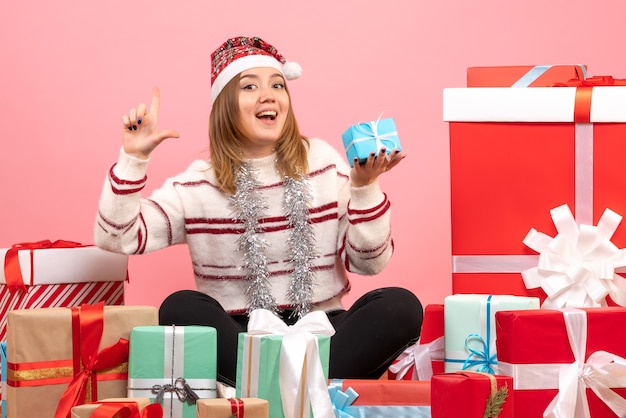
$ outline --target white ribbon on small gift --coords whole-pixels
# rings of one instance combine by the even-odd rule
[[[558,388],[558,392],[544,412],[543,418],[590,418],[590,412],[585,389],[590,388],[616,415],[622,417],[626,416],[626,400],[610,388],[626,387],[626,359],[605,351],[597,351],[591,354],[585,363],[585,358],[587,342],[587,313],[581,309],[560,309],[563,313],[569,342],[575,361],[569,364],[511,364],[507,362],[500,362],[500,372],[505,375],[512,376],[515,390],[533,390]]]
[[[547,295],[542,308],[560,308],[601,307],[607,305],[606,296],[608,295],[619,305],[626,306],[626,291],[618,285],[618,280],[624,279],[615,273],[617,268],[626,266],[626,249],[618,249],[610,240],[622,219],[620,215],[607,208],[596,226],[582,224],[578,226],[568,206],[562,205],[551,210],[550,212],[558,234],[553,238],[532,228],[524,239],[524,244],[539,253],[538,266],[522,271],[522,275],[526,288],[531,289],[541,287]]]
[[[283,335],[279,365],[280,389],[283,411],[285,418],[295,418],[308,417],[312,407],[314,417],[333,417],[334,413],[328,390],[328,384],[321,365],[317,340],[314,334],[332,336],[336,332],[323,311],[315,311],[306,315],[293,325],[289,326],[269,310],[261,309],[256,309],[251,312],[247,331],[249,335]]]
[[[393,139],[398,137],[397,131],[389,132],[382,134],[378,133],[378,125],[382,116],[382,112],[376,121],[365,122],[361,122],[355,125],[355,129],[363,136],[357,137],[344,146],[346,152],[357,143],[374,140],[376,148],[376,153],[378,156],[383,148],[390,148],[385,146],[384,142],[392,143],[391,144],[394,149],[396,145]],[[385,159],[390,160],[389,154],[385,153]]]
[[[413,365],[413,369],[411,379],[425,381],[430,380],[433,374],[432,361],[444,361],[444,337],[440,337],[429,343],[421,343],[419,338],[415,344],[410,346],[399,355],[396,363],[392,364],[389,368],[391,372],[396,374],[396,380],[401,380]]]

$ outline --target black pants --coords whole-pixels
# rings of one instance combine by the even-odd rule
[[[406,289],[390,287],[371,291],[360,298],[348,310],[328,311],[328,317],[336,332],[331,338],[329,373],[329,378],[360,379],[377,379],[384,373],[395,358],[406,348],[419,338],[423,316],[423,308],[417,297]],[[247,330],[248,315],[228,315],[216,300],[202,293],[191,290],[184,290],[173,293],[165,299],[159,310],[159,321],[161,325],[202,325],[216,328],[218,337],[217,364],[218,381],[235,387],[237,356],[238,334]],[[289,312],[285,312],[282,319],[291,326],[296,320],[289,318]]]

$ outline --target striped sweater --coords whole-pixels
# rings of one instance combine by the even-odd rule
[[[218,189],[209,161],[196,160],[182,173],[169,179],[147,199],[139,196],[146,183],[148,160],[140,160],[121,152],[116,164],[110,169],[101,195],[95,228],[95,244],[106,250],[127,254],[140,254],[183,243],[188,244],[197,289],[216,299],[230,313],[244,313],[247,305],[245,294],[247,284],[242,266],[242,255],[237,246],[237,238],[243,231],[243,225],[233,219],[232,209],[228,203],[230,195]],[[313,191],[310,219],[314,229],[316,250],[312,264],[314,273],[314,309],[331,310],[341,308],[341,298],[350,288],[346,271],[367,275],[377,274],[384,268],[393,253],[390,229],[390,203],[377,182],[359,188],[351,186],[348,166],[341,155],[327,143],[318,139],[311,139],[308,157],[309,171],[308,178]],[[275,155],[250,161],[256,168],[261,185],[261,193],[268,207],[266,215],[261,221],[263,238],[269,243],[266,253],[269,260],[272,292],[280,308],[288,308],[287,290],[291,281],[287,246],[289,228],[282,204],[284,185],[274,166]]]

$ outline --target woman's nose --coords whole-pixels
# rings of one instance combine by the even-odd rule
[[[270,87],[264,87],[260,89],[260,99],[262,102],[269,101],[273,101],[274,99],[274,92],[272,88]]]

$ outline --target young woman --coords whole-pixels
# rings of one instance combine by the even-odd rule
[[[350,169],[343,156],[323,140],[305,137],[298,130],[286,81],[301,75],[299,65],[287,61],[273,46],[258,38],[239,37],[228,40],[212,54],[212,107],[209,124],[210,160],[193,162],[186,171],[171,178],[148,198],[141,197],[150,155],[163,140],[179,136],[176,131],[158,129],[159,89],[155,89],[149,110],[143,103],[123,117],[123,146],[117,163],[110,169],[100,200],[95,230],[95,243],[104,249],[129,254],[140,254],[179,244],[188,244],[194,271],[197,290],[183,290],[168,296],[159,309],[160,324],[215,326],[218,333],[218,380],[234,387],[235,381],[238,333],[246,331],[249,311],[259,308],[272,310],[290,325],[311,310],[325,310],[337,333],[331,338],[330,378],[379,378],[399,353],[419,337],[423,309],[416,295],[402,288],[388,287],[369,292],[345,310],[340,299],[351,289],[346,272],[375,276],[387,265],[393,251],[390,223],[390,202],[379,186],[378,176],[396,166],[405,156],[393,149],[388,159],[370,155],[366,162]]]

